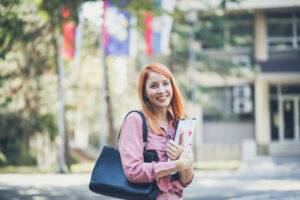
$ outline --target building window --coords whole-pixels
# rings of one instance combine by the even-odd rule
[[[251,97],[251,89],[249,85],[245,85],[247,86],[234,86],[233,89],[233,112],[238,114],[251,113],[253,109],[253,107]]]
[[[268,16],[267,17],[268,39],[270,50],[280,50],[299,49],[300,45],[300,13],[270,13],[266,15]]]
[[[282,85],[281,88],[281,92],[282,94],[293,95],[300,95],[300,85],[298,84],[293,84],[295,85],[289,84],[291,85]]]
[[[225,87],[207,88],[202,92],[206,96],[206,100],[203,104],[203,112],[205,121],[236,121],[253,120],[253,87],[249,85],[242,85],[244,86]]]
[[[200,41],[203,49],[229,48],[234,47],[252,47],[253,41],[253,16],[250,14],[246,14],[244,15],[237,15],[217,16],[201,17],[199,21],[199,26],[198,30],[196,34],[196,39]]]

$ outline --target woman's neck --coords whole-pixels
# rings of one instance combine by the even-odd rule
[[[156,110],[155,111],[155,115],[158,121],[161,122],[166,122],[168,121],[167,112],[168,112],[167,108],[162,109]]]

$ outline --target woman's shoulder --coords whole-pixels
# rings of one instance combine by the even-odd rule
[[[141,116],[138,112],[134,111],[130,111],[130,113],[129,111],[125,117],[125,121],[124,119],[125,122],[130,121],[134,121],[140,123],[142,123],[142,118]],[[139,112],[141,112],[140,110]]]
[[[121,127],[121,132],[122,130],[123,134],[129,134],[130,132],[131,136],[133,131],[134,135],[141,135],[143,124],[142,118],[139,113],[135,112],[129,112],[125,117],[125,118]]]

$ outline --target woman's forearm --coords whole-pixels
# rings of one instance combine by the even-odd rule
[[[159,178],[167,175],[172,174],[176,172],[179,172],[179,177],[182,177],[179,179],[183,181],[181,182],[184,183],[188,182],[192,179],[193,175],[193,169],[194,161],[193,154],[189,151],[184,150],[181,154],[179,159],[172,162],[175,162],[175,167],[164,170],[159,171],[161,172],[156,173],[156,178]]]
[[[182,170],[183,166],[182,162],[181,160],[177,160],[173,162],[175,162],[175,167],[170,169],[164,170],[161,171],[156,174],[156,178],[159,178],[172,174]]]

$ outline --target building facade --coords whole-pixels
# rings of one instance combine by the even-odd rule
[[[189,1],[179,1],[179,7],[186,12],[197,12],[200,24],[204,25],[206,20],[211,22],[221,15],[225,20],[209,26],[201,26],[210,30],[209,36],[201,33],[196,42],[201,42],[201,51],[213,59],[223,58],[229,60],[247,70],[254,72],[254,76],[228,77],[215,78],[208,74],[200,78],[200,83],[206,88],[210,105],[203,108],[202,147],[201,154],[203,159],[231,159],[242,158],[245,141],[254,140],[256,154],[261,155],[284,156],[300,156],[300,1],[286,0],[287,1],[248,0],[240,1],[240,3],[227,3],[225,11],[210,12],[219,5],[220,1]],[[220,38],[215,40],[209,38]]]

